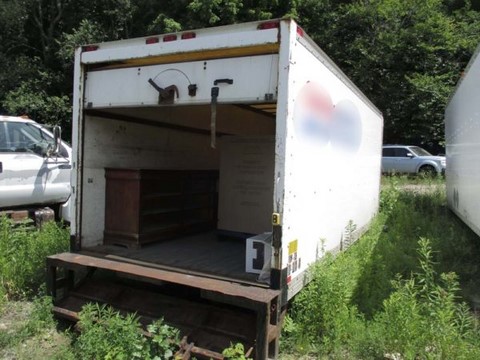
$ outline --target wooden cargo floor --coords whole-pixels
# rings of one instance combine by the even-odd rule
[[[110,245],[102,245],[83,249],[81,253],[93,256],[98,256],[142,265],[194,274],[204,274],[211,277],[248,283],[253,283],[258,286],[267,285],[257,282],[258,274],[245,273],[246,240],[220,236],[214,231],[213,231],[167,240],[154,244],[146,245],[140,249],[128,249],[120,246]]]

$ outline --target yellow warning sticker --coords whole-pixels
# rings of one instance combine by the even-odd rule
[[[297,252],[298,244],[298,240],[293,240],[295,241],[291,241],[288,246],[288,254],[291,255]]]

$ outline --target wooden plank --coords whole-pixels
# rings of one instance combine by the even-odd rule
[[[269,288],[267,284],[257,282],[258,274],[245,273],[245,240],[240,238],[233,238],[219,234],[215,231],[207,231],[200,233],[181,237],[145,246],[140,249],[127,249],[116,246],[99,246],[83,249],[81,254],[102,257],[109,257],[113,260],[135,263],[141,265],[190,274],[243,283],[260,287]]]
[[[111,259],[118,260],[129,263],[140,265],[171,271],[192,275],[200,276],[205,277],[227,281],[231,281],[231,279],[225,276],[206,274],[199,271],[188,270],[176,267],[159,264],[143,261],[115,255],[107,255],[104,257]],[[254,286],[257,286],[263,288],[269,288],[266,284],[240,279],[236,280],[239,284]]]

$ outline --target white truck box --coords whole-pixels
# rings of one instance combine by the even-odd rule
[[[445,130],[447,163],[446,174],[447,199],[449,208],[476,233],[480,236],[480,111],[480,88],[479,84],[480,74],[480,46],[475,53],[467,66],[450,99],[445,112]]]
[[[238,305],[239,299],[272,296],[268,307],[277,309],[268,315],[268,326],[278,326],[281,312],[292,297],[304,286],[307,269],[326,252],[343,249],[364,231],[378,210],[383,119],[381,114],[293,20],[276,20],[267,22],[257,22],[92,45],[80,48],[76,51],[73,119],[74,211],[71,229],[73,257],[66,253],[50,259],[50,263],[68,267],[69,261],[118,267],[133,263],[147,269],[160,268],[176,274],[188,273],[197,276],[198,287],[210,285],[217,290],[217,281],[228,281],[228,287],[241,285],[236,296],[222,294],[222,302]],[[257,274],[246,273],[247,239],[266,232],[272,233],[272,250],[269,285],[258,281]],[[278,332],[266,339],[266,330],[258,324],[254,353],[257,358],[275,357],[278,350]],[[110,216],[112,208],[111,203],[134,215],[121,220],[121,227],[140,215],[139,233],[105,231],[118,217]],[[163,198],[164,208],[145,211],[129,205],[134,192],[142,199]],[[117,177],[127,185],[136,181],[144,184],[129,192],[113,191],[108,179]],[[153,211],[163,235],[158,239],[146,233],[146,223]],[[210,185],[195,192],[189,181],[198,177],[211,181]],[[197,232],[193,225],[202,214],[209,217]],[[211,300],[213,295],[204,287],[201,294]],[[201,212],[197,205],[202,202],[207,211]],[[105,256],[115,264],[101,262]],[[182,237],[174,231],[188,231]],[[178,195],[178,208],[172,199]],[[145,189],[157,185],[156,191]]]

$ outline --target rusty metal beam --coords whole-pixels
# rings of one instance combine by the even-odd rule
[[[47,259],[50,267],[55,266],[70,269],[80,266],[91,267],[113,271],[120,274],[131,275],[154,280],[168,282],[200,289],[223,295],[242,298],[256,302],[269,304],[275,297],[279,296],[280,291],[250,286],[244,286],[236,283],[199,276],[189,275],[142,266],[83,255],[71,253],[63,253],[50,256]]]
[[[55,305],[52,309],[52,312],[56,315],[65,319],[76,322],[80,319],[79,318],[78,313],[74,311],[68,310],[64,308],[56,306]]]

